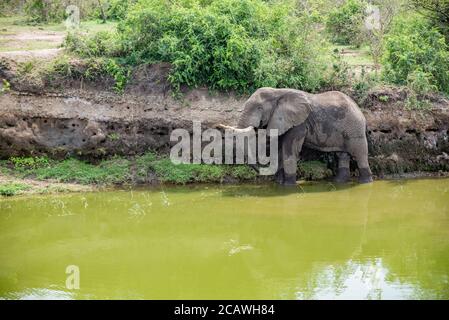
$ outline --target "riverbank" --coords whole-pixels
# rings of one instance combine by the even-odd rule
[[[168,64],[145,65],[133,70],[122,93],[115,93],[110,76],[101,73],[93,61],[88,62],[61,56],[55,60],[46,63],[26,62],[4,59],[0,65],[0,78],[4,79],[0,101],[0,144],[1,174],[12,179],[54,180],[59,183],[72,183],[91,186],[106,185],[151,185],[161,183],[183,184],[190,183],[238,183],[262,179],[248,166],[172,165],[167,156],[171,147],[170,136],[173,129],[182,128],[192,132],[192,121],[201,121],[203,131],[220,123],[236,125],[247,96],[211,91],[205,88],[182,88],[177,96],[167,80],[170,68]],[[352,96],[358,103],[367,120],[370,164],[376,179],[395,177],[444,176],[449,170],[449,101],[445,96],[426,96],[428,107],[420,109],[410,108],[407,88],[378,87],[367,90],[362,96],[348,89],[346,93]],[[322,153],[304,148],[301,154],[303,162],[299,164],[299,178],[310,180],[327,179],[335,173],[336,161],[334,153]],[[27,193],[26,188],[17,187],[20,193]],[[352,163],[353,173],[357,167]]]
[[[80,192],[90,192],[99,190],[99,188],[93,185],[84,185],[73,183],[62,183],[55,181],[44,181],[32,179],[16,178],[18,177],[10,176],[0,175],[0,199],[3,197],[8,197],[22,195],[49,194],[63,193]]]
[[[74,158],[70,158],[63,160],[55,160],[42,157],[18,157],[0,161],[0,199],[13,196],[43,194],[49,194],[98,191],[119,188],[155,187],[161,185],[211,184],[220,185],[273,182],[273,177],[267,177],[259,176],[255,170],[245,165],[236,166],[218,165],[174,165],[165,157],[149,152],[141,156],[126,158],[116,156],[116,157],[93,164]],[[302,161],[297,164],[300,182],[306,181],[331,181],[334,173],[328,168],[326,163],[317,161]],[[445,171],[433,172],[421,172],[416,172],[389,174],[381,178],[376,175],[375,180],[388,180],[449,177],[449,172]],[[354,181],[356,181],[356,172],[353,172]]]
[[[245,165],[230,166],[224,165],[186,164],[175,165],[165,156],[156,154],[151,151],[139,156],[129,157],[116,156],[108,159],[99,160],[94,163],[90,163],[73,157],[59,160],[49,158],[44,156],[36,157],[12,157],[7,160],[0,161],[0,195],[7,196],[18,194],[83,191],[88,191],[107,187],[170,184],[209,183],[223,183],[223,184],[261,181],[267,178],[259,176],[255,170]],[[313,164],[306,166],[304,173],[317,178],[325,164]]]

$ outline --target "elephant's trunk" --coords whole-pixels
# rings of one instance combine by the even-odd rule
[[[256,111],[252,105],[247,103],[245,106],[237,125],[237,127],[219,124],[218,127],[231,130],[236,133],[245,133],[249,132],[254,129],[259,127],[261,118],[261,114]]]
[[[238,122],[237,127],[241,129],[251,127],[255,127],[255,124],[251,123],[250,118],[251,118],[249,113],[247,109],[245,108]]]

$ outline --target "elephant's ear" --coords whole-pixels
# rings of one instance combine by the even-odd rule
[[[281,96],[272,114],[268,123],[267,130],[274,129],[278,129],[278,134],[281,135],[288,131],[292,127],[302,124],[308,117],[310,113],[311,109],[310,103],[305,95],[295,92],[290,92]]]

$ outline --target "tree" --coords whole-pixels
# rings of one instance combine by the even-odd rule
[[[449,0],[410,0],[411,6],[421,13],[425,15],[430,19],[434,26],[438,28],[445,36],[448,43],[449,41]]]
[[[363,0],[347,0],[342,4],[334,8],[329,14],[326,23],[326,28],[331,37],[333,42],[338,44],[360,46],[363,41],[363,27],[366,16],[366,11],[367,3]]]
[[[107,20],[106,15],[101,0],[97,0],[99,9],[100,11],[100,13],[102,20],[103,23],[106,23],[106,18]]]
[[[394,0],[396,1],[386,0],[375,0],[368,8],[372,16],[370,16],[373,20],[367,28],[367,38],[370,45],[371,54],[374,62],[376,73],[379,71],[380,67],[381,58],[384,50],[383,45],[385,36],[389,30],[394,17],[395,17],[400,10],[402,5],[402,1]]]
[[[398,16],[393,23],[390,31],[385,39],[383,59],[383,74],[385,79],[389,82],[401,85],[405,85],[411,82],[417,83],[421,86],[426,83],[437,88],[440,92],[449,93],[449,48],[445,41],[444,35],[439,30],[432,26],[426,18],[415,14],[413,15],[407,14],[407,16]]]

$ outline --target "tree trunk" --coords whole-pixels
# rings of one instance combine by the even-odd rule
[[[106,14],[105,14],[103,6],[101,0],[97,0],[98,2],[98,4],[100,11],[102,19],[102,22],[105,23],[106,23]]]

